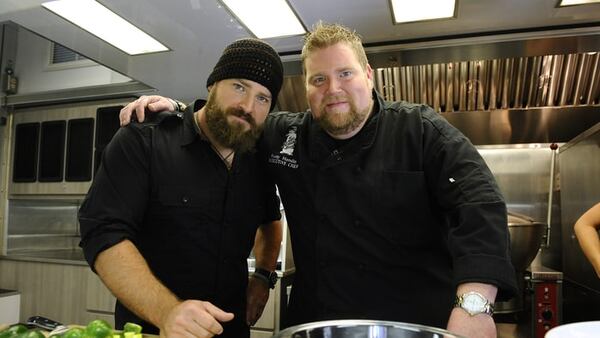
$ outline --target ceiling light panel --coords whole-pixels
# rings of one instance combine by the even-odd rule
[[[101,39],[130,55],[135,55],[158,52],[168,51],[169,49],[152,37],[99,3],[93,0],[58,0],[42,3],[42,6]]]
[[[591,4],[596,3],[600,3],[600,0],[563,0],[559,2],[559,7],[569,6],[580,5]]]
[[[392,7],[393,16],[395,24],[403,23],[437,19],[450,18],[454,17],[456,4],[454,0],[420,0],[416,1],[406,0],[390,0]]]
[[[235,15],[240,22],[250,30],[252,34],[261,39],[299,35],[305,34],[306,31],[299,19],[286,0],[263,0],[259,1],[239,0],[221,0],[224,5]]]

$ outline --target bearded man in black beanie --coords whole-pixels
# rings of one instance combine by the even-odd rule
[[[273,286],[270,272],[274,271],[281,241],[279,203],[274,186],[257,160],[253,149],[267,115],[273,108],[283,80],[283,70],[280,58],[270,45],[255,39],[241,39],[227,46],[207,80],[209,95],[206,104],[196,112],[191,107],[181,114],[159,115],[157,119],[143,124],[132,124],[119,130],[103,153],[101,165],[80,210],[81,246],[89,264],[116,297],[115,324],[119,330],[126,322],[140,323],[144,332],[170,337],[249,337],[249,326],[258,319],[268,298],[268,288]],[[255,254],[258,274],[248,279],[247,259],[256,239]]]

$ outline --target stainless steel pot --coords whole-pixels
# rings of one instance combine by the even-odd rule
[[[544,235],[546,231],[546,223],[537,222],[527,216],[512,212],[508,212],[508,226],[511,239],[511,260],[517,272],[525,271],[535,257],[541,244]]]
[[[335,321],[326,321],[309,323],[291,327],[284,330],[273,336],[273,338],[463,338],[442,329],[414,324],[396,322],[369,320],[337,320]]]

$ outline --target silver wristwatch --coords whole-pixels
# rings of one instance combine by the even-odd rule
[[[468,292],[461,295],[457,295],[455,300],[454,307],[459,307],[466,311],[470,316],[473,316],[482,313],[492,316],[494,311],[493,304],[481,294],[477,292]]]

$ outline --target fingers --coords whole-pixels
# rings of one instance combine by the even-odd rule
[[[171,311],[161,329],[161,334],[170,338],[212,337],[219,334],[223,333],[223,328],[219,321],[225,322],[233,319],[234,314],[225,312],[217,307],[208,302],[189,300],[180,304]]]
[[[126,125],[130,122],[131,113],[132,105],[135,101],[131,103],[130,103],[126,106],[120,110],[119,117],[120,126],[122,127]]]
[[[216,319],[221,322],[227,322],[233,319],[234,317],[233,313],[226,312],[208,302],[204,302],[207,312],[210,314]]]
[[[164,97],[156,95],[150,96],[142,96],[121,109],[119,116],[119,121],[121,126],[124,126],[130,123],[132,115],[135,114],[137,121],[142,122],[145,120],[145,113],[147,108],[150,112],[173,111],[177,108],[173,105],[172,101]]]
[[[197,311],[193,321],[197,324],[194,328],[193,334],[200,334],[202,333],[216,335],[223,333],[223,328],[220,322],[226,322],[232,320],[234,316],[232,313],[228,313],[208,302],[194,301],[195,305],[199,306],[193,309]]]
[[[172,100],[169,99],[161,96],[152,96],[149,104],[148,105],[148,109],[153,112],[170,111],[175,111],[177,108]]]
[[[142,96],[134,101],[128,104],[120,110],[119,116],[120,126],[124,126],[130,123],[132,115],[135,112],[138,121],[143,122],[144,118],[144,110],[152,96]]]
[[[145,117],[145,109],[149,102],[150,98],[151,97],[145,96],[141,96],[140,98],[135,101],[134,100],[135,106],[135,112],[137,119],[140,123],[144,121]]]

